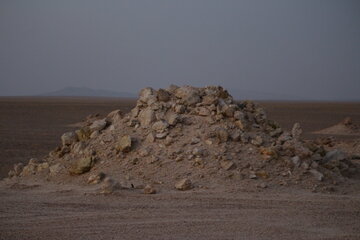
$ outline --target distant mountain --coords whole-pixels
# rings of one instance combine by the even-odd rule
[[[55,91],[38,95],[41,96],[59,96],[86,97],[116,97],[133,98],[137,96],[136,94],[127,92],[119,92],[107,90],[99,89],[94,89],[83,87],[68,87]]]

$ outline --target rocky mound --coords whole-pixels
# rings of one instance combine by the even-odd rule
[[[344,119],[344,120],[337,124],[328,128],[323,129],[315,132],[314,133],[318,134],[337,135],[360,135],[360,128],[358,125],[354,124],[351,118],[349,117],[348,117]]]
[[[348,159],[346,154],[338,150],[326,151],[322,145],[315,142],[302,140],[300,124],[296,123],[291,132],[283,131],[279,125],[267,118],[264,109],[250,101],[235,103],[228,92],[221,87],[211,86],[203,88],[171,86],[167,89],[155,90],[151,88],[142,89],[135,108],[125,115],[119,109],[112,112],[105,118],[86,121],[83,127],[73,132],[64,133],[61,138],[62,144],[42,160],[31,159],[28,165],[17,164],[9,174],[10,177],[23,179],[37,177],[60,183],[101,184],[101,191],[105,193],[122,188],[143,188],[145,193],[156,193],[155,185],[158,190],[174,188],[181,190],[187,190],[193,188],[211,188],[219,186],[235,186],[241,188],[265,187],[281,185],[297,185],[307,188],[322,185],[327,186],[341,182],[357,173],[357,168]]]

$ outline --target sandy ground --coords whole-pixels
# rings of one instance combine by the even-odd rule
[[[160,192],[155,195],[145,195],[139,190],[123,190],[113,195],[98,195],[93,187],[83,187],[72,185],[57,185],[47,182],[34,182],[18,183],[2,181],[0,185],[0,239],[165,239],[360,239],[360,192],[339,191],[332,193],[316,193],[305,190],[283,187],[246,190],[224,188],[220,187],[206,190],[197,188],[191,191],[181,192],[173,190]],[[133,102],[116,99],[32,99],[5,98],[0,100],[0,151],[1,173],[3,177],[12,164],[19,161],[26,162],[32,157],[40,157],[59,144],[59,136],[72,127],[68,125],[80,121],[89,114],[98,112],[104,114],[117,108],[127,111],[133,106]],[[360,121],[360,103],[292,103],[262,102],[269,114],[269,118],[276,120],[286,128],[290,128],[294,122],[301,122],[307,138],[316,137],[311,132],[328,127],[339,122],[345,117],[350,116],[358,125]],[[358,141],[358,137],[336,136],[344,141]]]
[[[286,189],[266,190],[260,192],[212,191],[195,190],[184,192],[173,191],[160,193],[155,195],[145,195],[135,190],[125,190],[115,195],[94,195],[90,189],[81,189],[76,186],[55,186],[46,184],[16,185],[9,187],[0,187],[0,196],[1,201],[0,210],[0,239],[360,239],[360,195],[348,195],[311,193],[307,191]]]

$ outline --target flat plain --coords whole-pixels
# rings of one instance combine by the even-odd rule
[[[360,239],[360,193],[316,193],[303,190],[284,188],[262,190],[256,189],[251,192],[231,191],[223,192],[200,190],[185,192],[172,191],[153,195],[144,195],[134,191],[125,191],[111,196],[93,195],[78,186],[29,183],[25,185],[14,185],[0,188],[0,239],[181,239]],[[7,173],[14,163],[21,162],[26,163],[31,158],[36,157],[40,158],[60,144],[61,133],[75,129],[74,124],[83,120],[90,114],[98,113],[103,116],[117,108],[127,113],[135,104],[135,100],[129,99],[101,98],[10,98],[0,98],[0,177],[6,177]],[[319,137],[314,132],[331,126],[350,116],[355,124],[360,124],[360,103],[302,102],[259,102],[267,111],[269,118],[278,122],[286,129],[290,129],[295,122],[299,122],[304,130],[304,138],[314,138]],[[359,136],[343,136],[339,135],[334,138],[344,142],[359,142]]]

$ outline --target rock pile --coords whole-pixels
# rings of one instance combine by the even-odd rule
[[[180,190],[187,190],[195,188],[209,188],[220,185],[230,185],[248,187],[259,186],[263,188],[278,185],[298,185],[311,188],[314,184],[330,184],[341,181],[355,174],[357,169],[340,150],[328,151],[321,144],[311,141],[302,141],[301,136],[302,130],[297,122],[290,132],[285,131],[275,122],[268,119],[263,108],[251,101],[235,102],[226,90],[218,86],[199,88],[188,86],[179,87],[171,85],[168,89],[155,90],[151,88],[142,89],[135,108],[125,115],[119,110],[112,111],[106,118],[87,121],[86,125],[73,132],[64,133],[61,138],[62,144],[41,161],[32,161],[27,166],[17,165],[10,175],[24,177],[31,175],[44,176],[53,181],[78,181],[84,183],[103,184],[102,191],[107,193],[123,187],[144,189],[144,193],[152,194],[157,192],[153,186],[154,184],[161,185],[157,189],[169,187]],[[75,177],[69,175],[80,175]]]

